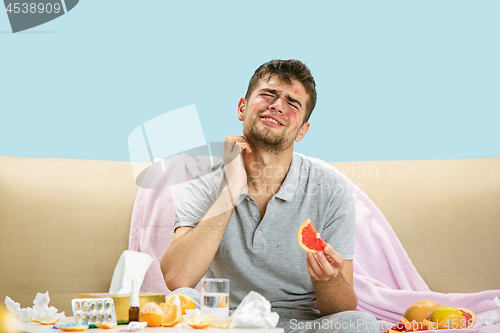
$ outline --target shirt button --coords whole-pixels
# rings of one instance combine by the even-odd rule
[[[260,235],[261,234],[261,230],[258,230],[257,233],[257,235]]]
[[[250,201],[250,199],[247,195],[246,200],[249,201]]]
[[[252,212],[252,216],[255,217],[256,215],[256,213],[254,212]]]

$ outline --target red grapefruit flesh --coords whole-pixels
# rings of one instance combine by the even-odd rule
[[[316,253],[323,250],[327,245],[316,230],[310,220],[311,219],[307,219],[307,220],[303,222],[299,228],[298,233],[298,240],[299,244],[304,251],[311,253]]]
[[[474,312],[468,309],[464,308],[456,308],[460,311],[461,311],[466,320],[466,323],[465,328],[473,328],[474,325],[476,320],[476,317]]]

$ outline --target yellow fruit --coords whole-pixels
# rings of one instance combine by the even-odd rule
[[[443,320],[438,322],[438,329],[461,329],[466,327],[466,320],[465,316],[461,315],[450,315]]]
[[[182,312],[183,315],[186,314],[186,310],[196,309],[195,308],[195,303],[192,298],[186,295],[178,294],[169,294],[166,298],[165,303],[161,303],[164,304],[173,304],[176,295],[179,299]]]
[[[440,306],[433,310],[429,320],[432,322],[438,322],[438,325],[439,324],[448,317],[453,315],[456,316],[463,316],[461,312],[456,308],[449,306]]]
[[[414,320],[419,323],[422,323],[424,319],[428,320],[430,318],[433,311],[441,305],[436,302],[431,300],[424,299],[415,302],[408,307],[404,313],[404,317],[410,321],[410,322]]]
[[[161,325],[164,313],[164,312],[160,306],[154,302],[150,302],[145,305],[145,306],[141,308],[139,315],[139,320],[142,322],[148,322],[147,326],[150,327],[156,327]]]
[[[162,303],[163,305],[164,314],[162,319],[161,326],[171,327],[174,326],[183,321],[183,317],[181,307],[177,305],[168,304]]]

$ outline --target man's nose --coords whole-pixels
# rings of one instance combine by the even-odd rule
[[[277,111],[281,113],[283,112],[283,101],[282,97],[277,97],[277,98],[273,100],[269,107],[272,110]]]

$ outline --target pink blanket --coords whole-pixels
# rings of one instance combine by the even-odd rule
[[[206,155],[197,157],[196,160],[186,154],[182,154],[163,161],[152,167],[143,179],[136,196],[132,213],[129,237],[129,250],[146,253],[153,257],[153,262],[147,272],[140,290],[146,292],[170,293],[165,283],[160,267],[161,258],[168,248],[173,236],[173,224],[175,209],[175,204],[183,188],[199,173],[212,165],[212,159]],[[217,159],[214,163],[220,163]]]
[[[392,322],[399,322],[405,309],[413,302],[420,299],[431,299],[441,304],[472,309],[480,317],[493,310],[498,309],[493,300],[495,296],[500,297],[500,290],[494,290],[468,294],[444,294],[431,291],[416,270],[399,240],[384,216],[366,194],[344,175],[339,172],[350,184],[355,202],[357,227],[356,246],[354,254],[354,288],[358,298],[358,310],[373,314],[377,319]],[[132,216],[128,249],[147,253],[153,257],[154,261],[147,273],[141,291],[169,293],[162,276],[159,265],[161,258],[167,249],[173,236],[173,223],[175,203],[183,187],[198,173],[211,165],[210,158],[206,156],[200,156],[194,159],[184,154],[165,161],[164,174],[168,177],[161,179],[164,173],[155,174],[148,183],[163,181],[168,185],[166,189],[139,189],[135,201]],[[334,168],[329,164],[314,158],[305,157],[330,168]]]
[[[493,290],[467,294],[459,293],[445,293],[432,292],[417,271],[390,225],[380,211],[365,193],[343,174],[339,172],[350,184],[355,203],[357,228],[356,245],[354,253],[354,288],[358,298],[358,310],[373,314],[378,319],[394,323],[400,321],[406,308],[415,301],[422,299],[431,299],[443,305],[468,308],[474,311],[478,318],[498,308],[493,299],[500,296],[500,290]],[[328,167],[333,168],[331,165],[315,158],[307,158]]]

